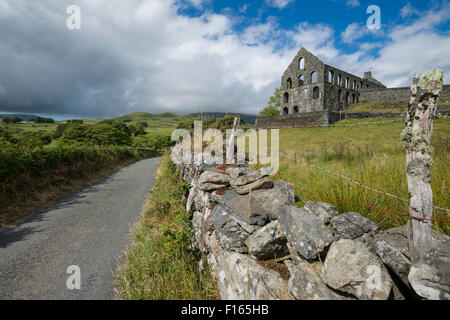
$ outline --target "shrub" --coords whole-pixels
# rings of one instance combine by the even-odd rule
[[[66,128],[63,132],[61,137],[64,141],[69,142],[74,141],[81,142],[86,144],[102,146],[117,145],[131,145],[132,141],[130,136],[127,132],[123,131],[112,125],[106,124],[98,124],[96,125],[71,125]]]

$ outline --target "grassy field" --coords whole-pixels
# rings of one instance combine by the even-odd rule
[[[405,169],[405,151],[400,142],[400,132],[405,127],[402,121],[392,123],[343,127],[284,129],[280,130],[280,152],[294,157],[303,163],[318,166],[351,178],[370,187],[409,199],[407,188]],[[406,202],[370,191],[324,171],[281,157],[279,174],[284,178],[300,188],[331,198],[339,198],[346,201],[361,204],[362,207],[324,198],[304,192],[299,192],[303,200],[300,205],[309,200],[330,202],[335,204],[340,212],[356,211],[377,222],[383,229],[405,224],[408,218],[394,214],[388,214],[379,210],[366,208],[366,206],[373,206],[401,212],[408,212],[408,202]],[[450,208],[450,201],[448,197],[448,184],[450,180],[450,119],[439,119],[434,121],[434,130],[432,141],[434,147],[431,184],[434,196],[434,206]],[[450,223],[435,222],[434,227],[445,233],[450,234]],[[434,210],[434,219],[450,219],[446,211]]]
[[[399,117],[379,117],[375,118],[371,118],[353,119],[346,119],[340,120],[334,123],[333,124],[333,125],[352,124],[362,123],[371,122],[395,121],[404,121],[405,118]]]
[[[197,263],[201,259],[206,259],[198,251],[191,248],[190,235],[192,231],[190,227],[190,213],[185,211],[185,196],[189,186],[182,181],[167,153],[162,159],[157,175],[157,180],[145,207],[141,217],[133,232],[133,244],[127,249],[125,262],[118,271],[117,278],[118,289],[117,298],[121,299],[180,300],[191,299],[196,300],[219,299],[217,288],[207,269],[203,272],[199,271]],[[207,266],[206,260],[203,265]]]
[[[53,132],[57,129],[58,123],[52,123],[46,124],[42,123],[28,124],[5,124],[1,122],[0,123],[0,128],[8,129],[9,130],[17,133],[21,131],[38,131]]]
[[[185,117],[183,116],[172,113],[153,114],[145,112],[136,112],[130,114],[114,118],[115,120],[126,121],[130,121],[131,123],[144,122],[148,124],[148,129],[171,128],[176,128],[177,124]]]

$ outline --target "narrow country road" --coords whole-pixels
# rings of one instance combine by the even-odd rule
[[[0,299],[114,299],[114,273],[130,240],[130,229],[137,220],[147,196],[154,183],[154,175],[159,163],[159,157],[140,161],[124,168],[93,185],[62,199],[52,206],[37,213],[15,227],[0,231]],[[72,265],[80,267],[81,289],[68,290],[66,283],[71,274],[66,274],[67,268]]]

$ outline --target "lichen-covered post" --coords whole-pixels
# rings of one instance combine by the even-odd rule
[[[406,126],[402,132],[401,138],[406,150],[407,181],[410,200],[409,213],[411,217],[408,238],[411,261],[414,263],[426,260],[427,254],[431,248],[431,219],[433,212],[433,199],[432,190],[430,184],[430,167],[432,163],[431,153],[432,149],[430,142],[433,129],[433,119],[436,112],[439,95],[443,87],[443,71],[439,69],[435,69],[424,74],[420,82],[420,95],[418,98],[418,73],[415,74],[411,85],[411,96],[408,105],[408,112],[406,118]]]

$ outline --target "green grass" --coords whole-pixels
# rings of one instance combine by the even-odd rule
[[[132,122],[130,123],[137,122],[144,122],[148,124],[148,128],[152,129],[167,128],[176,128],[177,124],[185,117],[183,116],[172,113],[153,114],[145,112],[136,112],[133,113],[114,118],[116,120],[123,120],[121,121],[127,120]]]
[[[127,249],[125,262],[119,269],[117,276],[118,291],[116,297],[120,299],[179,300],[191,299],[195,300],[218,299],[218,293],[216,285],[207,269],[199,272],[198,261],[205,258],[198,250],[192,249],[190,237],[192,231],[190,227],[190,213],[185,211],[185,197],[188,190],[188,184],[182,181],[167,153],[162,159],[155,184],[141,218],[133,232],[133,244]],[[206,260],[203,265],[207,266]]]
[[[31,124],[8,124],[0,123],[0,127],[6,129],[7,129],[11,132],[18,133],[22,131],[38,131],[53,132],[57,129],[58,123],[46,124],[41,123]]]
[[[406,178],[405,150],[400,141],[400,133],[404,126],[403,122],[345,127],[280,129],[280,152],[294,156],[300,161],[315,165],[349,177],[370,187],[409,199]],[[342,212],[354,211],[363,214],[378,223],[382,229],[402,225],[407,222],[407,217],[386,213],[379,210],[366,208],[365,206],[373,206],[401,212],[408,212],[408,203],[364,189],[341,178],[306,165],[299,164],[291,160],[281,157],[279,174],[284,178],[300,188],[332,198],[339,198],[346,201],[358,203],[364,206],[363,208],[338,201],[323,199],[305,192],[299,192],[303,199],[300,205],[309,200],[331,202]],[[434,121],[434,129],[432,144],[435,150],[432,156],[431,179],[435,206],[449,208],[448,187],[450,176],[450,119],[439,119]],[[450,234],[450,223],[435,222],[433,226],[446,234]],[[447,212],[435,209],[433,218],[450,220]]]
[[[340,120],[334,123],[333,124],[333,125],[346,124],[352,124],[370,122],[376,122],[389,121],[398,120],[402,120],[405,118],[399,117],[380,117],[378,118],[371,118],[351,119],[346,119]]]

